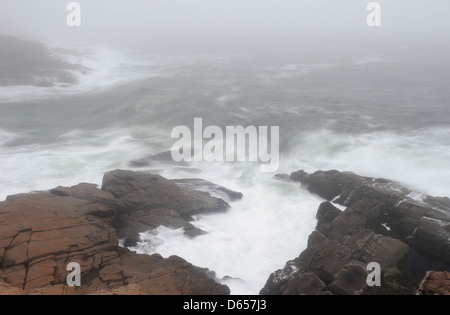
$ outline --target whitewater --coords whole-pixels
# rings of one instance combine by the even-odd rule
[[[275,173],[262,173],[257,162],[193,162],[186,166],[160,161],[146,167],[134,168],[132,162],[170,149],[173,142],[170,136],[172,128],[180,124],[190,126],[195,117],[202,117],[206,124],[221,126],[249,125],[280,126],[280,167],[276,173],[287,174],[302,169],[308,172],[331,169],[396,180],[424,194],[450,196],[450,63],[446,62],[446,54],[429,56],[427,50],[401,57],[396,53],[364,51],[333,53],[329,55],[314,56],[300,50],[222,55],[159,55],[144,51],[114,50],[103,47],[89,47],[77,61],[91,69],[90,73],[79,77],[80,83],[74,86],[34,87],[0,87],[0,201],[10,195],[88,182],[100,185],[104,173],[116,169],[154,172],[169,178],[201,178],[243,193],[244,199],[232,203],[227,213],[195,216],[193,224],[208,233],[193,239],[186,238],[181,231],[161,227],[156,231],[141,234],[141,241],[133,250],[146,254],[177,255],[198,266],[216,271],[216,277],[231,288],[232,294],[258,294],[270,274],[301,253],[316,222],[315,214],[322,199],[309,193],[297,184],[274,179]],[[61,56],[69,61],[74,56]]]

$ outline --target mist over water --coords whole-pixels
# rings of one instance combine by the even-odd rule
[[[47,13],[47,23],[38,13],[44,9],[36,3],[30,4],[36,11],[34,16],[18,15],[19,6],[0,0],[5,12],[36,22],[36,30],[32,33],[31,23],[22,23],[0,18],[1,32],[43,39],[50,48],[61,46],[79,51],[77,55],[66,51],[54,51],[62,60],[81,64],[91,71],[77,74],[78,84],[43,87],[27,86],[0,86],[0,201],[9,195],[87,182],[100,185],[104,173],[118,168],[158,173],[168,178],[202,178],[243,193],[244,199],[232,203],[228,213],[197,216],[192,224],[208,233],[193,239],[186,238],[181,231],[161,228],[151,233],[143,233],[135,250],[146,254],[178,255],[198,266],[214,270],[218,278],[230,287],[233,294],[257,294],[271,273],[299,255],[316,223],[315,214],[322,200],[293,183],[276,180],[271,173],[261,173],[257,162],[194,162],[182,167],[162,162],[141,168],[133,167],[131,162],[171,149],[174,141],[170,136],[173,128],[181,124],[193,128],[194,118],[202,118],[204,126],[280,126],[280,166],[277,173],[289,173],[302,169],[308,172],[333,169],[395,180],[422,193],[440,196],[450,196],[450,45],[443,31],[448,24],[444,18],[448,2],[436,1],[442,9],[427,7],[423,1],[417,1],[418,7],[401,6],[407,2],[384,3],[383,28],[378,31],[365,27],[365,5],[354,6],[355,0],[336,8],[324,0],[318,4],[280,0],[274,8],[271,1],[223,2],[198,7],[198,1],[146,1],[154,6],[150,10],[138,10],[140,0],[133,1],[128,13],[136,19],[123,18],[124,24],[112,22],[120,17],[121,6],[115,1],[103,20],[93,20],[93,13],[105,8],[104,1],[79,2],[87,12],[80,30],[55,27],[53,17],[66,6],[55,7]],[[168,3],[179,4],[177,14]],[[427,14],[435,19],[426,19],[420,14]]]
[[[336,52],[326,57],[314,58],[299,51],[290,51],[269,55],[236,54],[232,55],[178,55],[170,56],[146,54],[141,51],[109,51],[102,48],[86,58],[94,71],[83,78],[78,86],[66,87],[1,89],[1,107],[3,114],[0,118],[2,179],[0,183],[1,199],[10,194],[47,189],[60,185],[70,186],[82,182],[101,184],[103,173],[117,168],[132,169],[131,161],[170,149],[173,143],[170,135],[172,128],[180,124],[192,127],[194,117],[203,118],[204,124],[221,126],[280,125],[280,173],[289,173],[301,169],[310,172],[321,169],[335,169],[397,180],[424,193],[446,196],[450,190],[450,140],[449,112],[446,108],[450,95],[445,87],[449,84],[448,64],[437,65],[439,60],[424,59],[414,56],[401,59],[397,55],[357,53],[340,55]],[[231,203],[232,207],[226,214],[195,217],[194,225],[208,233],[193,240],[184,237],[182,231],[161,228],[156,232],[142,234],[142,242],[134,249],[142,253],[159,253],[164,256],[179,255],[195,265],[210,268],[222,282],[230,286],[233,294],[257,294],[271,273],[299,254],[316,223],[315,213],[321,200],[301,189],[295,184],[276,181],[271,174],[261,173],[257,163],[193,162],[190,167],[181,168],[162,163],[138,170],[157,172],[169,178],[200,177],[244,193],[244,200]]]

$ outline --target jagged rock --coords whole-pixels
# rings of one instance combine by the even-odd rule
[[[203,213],[224,212],[230,207],[225,201],[219,198],[212,197],[207,193],[199,193],[194,194],[182,189],[174,182],[166,179],[158,175],[127,171],[117,170],[105,174],[102,186],[102,190],[110,193],[114,196],[119,211],[124,212],[128,212],[132,209],[141,208],[145,208],[149,210],[156,209],[172,209],[178,212],[182,216],[186,218],[196,214]]]
[[[309,175],[303,171],[299,171],[291,174],[291,180],[301,182],[309,191],[314,193],[329,201],[342,194],[346,187],[353,187],[364,178],[350,173],[342,173],[338,171],[333,170],[325,172],[319,171]]]
[[[41,193],[17,196],[8,198],[5,202],[0,203],[0,245],[4,253],[0,261],[0,266],[7,283],[26,289],[30,289],[64,281],[65,270],[60,269],[70,261],[79,260],[84,267],[93,265],[95,259],[104,259],[103,254],[117,248],[117,238],[110,219],[102,219],[92,214],[101,210],[113,213],[115,209],[107,209],[109,205],[95,202],[93,196],[98,193],[102,196],[104,193],[92,187],[81,185],[72,188],[73,192],[77,190],[84,191],[91,189],[92,194],[88,194],[87,198],[79,198],[69,195],[65,196],[49,193]]]
[[[180,179],[172,180],[181,188],[187,190],[191,192],[196,192],[194,191],[200,192],[207,193],[214,197],[220,198],[228,202],[236,201],[243,198],[243,194],[239,192],[234,191],[222,186],[218,185],[206,180],[195,178],[190,179]]]
[[[15,295],[28,295],[28,293],[21,289],[5,283],[0,283],[0,296]]]
[[[300,171],[292,174],[290,178],[296,178],[310,191],[328,200],[332,200],[336,203],[348,207],[360,201],[377,200],[380,204],[380,213],[374,213],[373,228],[379,232],[383,229],[381,225],[390,230],[390,235],[395,235],[408,244],[450,264],[450,210],[449,206],[450,202],[447,197],[440,197],[424,196],[423,201],[417,200],[409,197],[412,191],[398,183],[384,179],[377,179],[360,176],[352,173],[336,171],[320,171],[310,174]],[[301,177],[294,174],[302,174]]]
[[[450,211],[450,198],[446,197],[440,197],[426,196],[424,200],[427,203],[434,206],[445,209]]]
[[[140,168],[148,167],[153,165],[157,163],[161,163],[173,164],[179,166],[190,166],[188,165],[190,164],[185,161],[175,162],[172,157],[172,151],[166,151],[150,156],[131,161],[130,164],[131,167]],[[193,156],[193,152],[192,150],[192,154]]]
[[[283,181],[291,181],[290,176],[291,175],[285,174],[276,174],[274,175],[274,179],[275,179]]]
[[[166,259],[156,255],[149,256],[145,255],[138,255],[128,251],[120,257],[124,277],[129,284],[140,284],[141,290],[153,295],[221,295],[230,293],[228,287],[217,283],[210,275],[209,269],[195,267],[181,258],[176,256],[172,256]]]
[[[330,292],[334,292],[338,294],[353,295],[357,294],[362,292],[362,288],[364,288],[366,284],[367,274],[366,270],[363,265],[358,263],[351,264],[351,263],[345,266],[337,272],[333,282],[331,283],[329,288]]]
[[[118,246],[117,230],[114,226],[119,215],[124,215],[127,206],[134,210],[129,212],[130,221],[137,222],[141,219],[139,229],[146,229],[160,225],[183,226],[187,223],[177,211],[165,207],[158,208],[151,205],[164,205],[164,201],[178,210],[191,211],[207,210],[206,205],[220,206],[227,205],[211,197],[199,197],[181,189],[175,184],[161,177],[154,182],[152,174],[136,174],[124,172],[129,180],[120,182],[115,176],[113,185],[108,186],[112,192],[101,190],[90,184],[81,184],[71,187],[58,187],[47,192],[17,195],[8,197],[6,201],[0,203],[0,292],[16,294],[59,294],[63,295],[99,293],[120,294],[134,293],[141,294],[229,294],[229,288],[217,283],[209,270],[196,267],[178,257],[163,258],[157,255],[138,255]],[[71,262],[79,263],[81,268],[81,287],[69,289],[66,284],[67,266]],[[137,188],[142,194],[141,198],[131,190]],[[133,175],[143,180],[133,181]],[[147,179],[153,186],[145,185]],[[145,206],[152,202],[148,210]],[[127,186],[131,195],[127,195]]]
[[[419,288],[417,292],[418,295],[450,295],[450,272],[445,272],[429,271],[426,275],[421,283]]]
[[[323,202],[320,206],[317,212],[316,218],[318,219],[316,230],[322,234],[326,236],[328,236],[330,230],[332,226],[332,222],[341,212],[341,211],[328,202]]]
[[[285,288],[283,288],[283,294],[290,295],[301,295],[307,292],[311,295],[314,291],[314,294],[319,293],[325,291],[326,287],[325,283],[317,277],[317,275],[313,273],[303,273],[295,275],[291,281],[288,282]]]
[[[291,173],[290,178],[290,180],[298,182],[301,182],[305,180],[305,178],[309,176],[305,171],[301,170],[299,170],[299,171]]]
[[[117,170],[105,174],[102,186],[102,190],[109,193],[114,197],[117,213],[114,223],[118,233],[119,238],[124,238],[127,246],[134,246],[139,239],[139,233],[150,230],[160,225],[164,225],[171,228],[184,228],[187,235],[194,236],[202,234],[201,230],[195,228],[189,222],[194,214],[224,212],[231,206],[221,198],[212,197],[209,193],[180,187],[177,183],[188,183],[190,182],[168,180],[158,175],[147,173]]]
[[[326,199],[347,207],[345,211],[341,211],[328,202],[322,203],[317,213],[318,222],[315,231],[310,235],[307,248],[295,259],[288,262],[284,268],[273,273],[260,293],[263,294],[414,294],[423,275],[421,270],[429,266],[438,266],[450,271],[450,213],[447,207],[447,198],[425,197],[423,201],[418,201],[409,197],[411,190],[389,180],[368,178],[354,174],[335,171],[321,171],[311,174],[301,171],[291,174],[291,180],[298,181],[308,190]],[[381,288],[369,288],[366,283],[367,273],[366,266],[372,261],[380,264],[383,272]],[[299,279],[318,279],[324,284],[310,280],[317,285],[305,287]]]
[[[409,247],[402,242],[393,238],[375,233],[362,222],[358,220],[350,222],[342,231],[338,224],[336,228],[342,232],[337,233],[332,225],[330,236],[326,237],[317,231],[311,234],[308,244],[308,248],[296,259],[287,263],[285,268],[274,273],[267,282],[260,294],[288,294],[292,292],[306,294],[317,294],[327,291],[336,294],[350,294],[361,293],[367,287],[365,282],[367,275],[364,266],[373,261],[380,263],[383,269],[389,268],[397,265],[400,259],[409,251]],[[304,274],[310,275],[312,272],[324,285],[320,287],[316,286],[309,291],[303,287],[297,290],[293,289]]]

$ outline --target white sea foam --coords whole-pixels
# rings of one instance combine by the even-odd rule
[[[84,73],[74,70],[69,71],[79,82],[73,85],[63,84],[56,84],[50,87],[26,86],[8,86],[0,87],[0,106],[2,102],[17,102],[43,100],[57,96],[97,93],[106,91],[122,84],[158,75],[157,64],[152,63],[151,58],[132,58],[128,52],[124,51],[112,50],[102,47],[90,48],[85,50],[81,49],[81,54],[76,56],[72,55],[59,54],[59,58],[73,64],[80,64],[90,70]]]
[[[203,114],[211,109],[198,104],[196,98],[188,99],[189,108],[181,108],[172,104],[177,100],[192,97],[182,80],[192,81],[192,69],[209,69],[205,72],[198,70],[198,78],[212,69],[219,71],[217,86],[208,80],[207,88],[212,87],[212,91],[195,86],[208,99],[219,121],[222,114],[237,119],[268,117],[276,124],[281,124],[280,134],[282,146],[279,173],[289,173],[301,169],[311,172],[318,170],[336,169],[368,176],[389,178],[428,194],[446,196],[450,195],[450,128],[432,127],[406,132],[357,130],[353,133],[335,131],[338,124],[351,126],[354,119],[362,119],[366,126],[379,130],[383,125],[368,113],[360,116],[356,107],[348,108],[341,104],[343,116],[339,116],[335,108],[326,104],[318,108],[315,104],[300,100],[301,106],[290,98],[283,102],[283,93],[296,93],[298,85],[282,90],[285,82],[313,73],[318,75],[336,67],[335,62],[313,63],[290,63],[285,66],[268,67],[249,75],[245,67],[236,66],[236,80],[229,72],[219,73],[229,65],[227,58],[211,56],[140,56],[98,48],[81,60],[84,65],[95,70],[81,78],[77,86],[48,88],[20,87],[0,88],[0,102],[42,100],[56,96],[87,94],[111,90],[125,83],[156,76],[164,76],[170,82],[160,88],[167,98],[155,98],[161,105],[154,109],[150,105],[155,95],[144,95],[133,104],[111,104],[112,109],[138,109],[142,120],[149,124],[132,122],[124,126],[101,126],[96,130],[71,130],[52,143],[13,145],[34,131],[15,132],[0,129],[0,201],[10,194],[49,189],[60,185],[69,186],[84,182],[100,184],[104,173],[117,168],[130,169],[129,161],[161,152],[171,147],[170,130],[175,126],[167,126],[167,132],[150,125],[161,117],[178,117],[191,121],[192,108]],[[234,203],[226,214],[198,216],[194,224],[208,233],[192,240],[184,237],[181,231],[159,228],[156,233],[144,233],[138,249],[146,253],[158,252],[164,256],[178,255],[197,265],[216,271],[219,278],[228,276],[236,279],[222,281],[231,287],[233,294],[246,293],[257,294],[270,274],[298,255],[306,246],[307,238],[316,225],[315,213],[321,200],[301,189],[298,184],[274,180],[271,174],[260,174],[258,165],[249,162],[241,163],[195,162],[191,166],[177,167],[161,162],[142,169],[160,173],[168,178],[199,177],[244,193],[244,199]],[[279,99],[261,100],[256,109],[253,103],[246,103],[248,88],[252,91],[254,81],[246,82],[238,71],[244,71],[250,80],[259,79],[257,89],[269,88],[275,82]],[[333,118],[320,125],[306,128],[301,124],[325,115]],[[361,58],[354,62],[354,66],[371,62],[383,64],[384,60]],[[230,109],[237,102],[238,112]],[[329,101],[324,94],[323,103]]]
[[[407,134],[399,134],[391,132],[375,132],[352,135],[335,133],[329,130],[322,130],[314,132],[305,132],[300,134],[291,143],[290,155],[285,160],[281,159],[280,165],[288,165],[293,169],[298,169],[305,165],[308,172],[319,169],[335,169],[343,171],[350,171],[367,176],[388,178],[402,183],[423,193],[439,196],[446,196],[450,194],[450,178],[448,172],[450,168],[450,128],[428,128],[422,130],[412,131]]]
[[[38,190],[46,190],[60,185],[67,186],[75,185],[81,182],[87,182],[101,185],[103,173],[120,168],[129,168],[128,162],[138,156],[147,155],[155,150],[152,142],[161,137],[156,132],[154,137],[140,138],[132,135],[128,129],[105,129],[96,131],[84,131],[76,130],[61,136],[58,142],[47,144],[35,144],[16,146],[0,146],[0,160],[2,180],[0,182],[0,200],[4,200],[8,195]]]
[[[244,200],[232,204],[231,210],[226,214],[207,216],[199,216],[195,225],[209,233],[194,240],[185,238],[181,231],[175,231],[165,228],[158,229],[157,233],[144,233],[137,250],[144,253],[159,253],[165,256],[178,255],[196,264],[216,271],[219,278],[226,276],[243,280],[228,280],[223,282],[230,286],[233,294],[257,294],[264,284],[270,273],[284,266],[286,261],[295,257],[306,247],[307,237],[315,226],[315,214],[321,201],[300,189],[298,185],[279,182],[269,177],[263,177],[250,165],[236,164],[224,164],[219,167],[206,163],[197,163],[192,166],[202,168],[201,176],[244,193]],[[441,168],[450,169],[450,151],[446,141],[450,130],[430,129],[406,136],[402,136],[386,132],[348,136],[341,135],[325,130],[300,134],[296,145],[289,155],[285,154],[281,161],[281,172],[288,173],[301,168],[311,172],[320,169],[330,169],[349,170],[360,174],[393,179],[425,192],[441,195],[448,195],[450,184],[447,174]],[[166,169],[165,175],[172,176],[182,175]]]
[[[230,286],[233,294],[257,294],[271,273],[284,266],[285,262],[296,257],[306,246],[307,238],[316,225],[315,213],[321,200],[302,190],[298,184],[281,182],[273,179],[271,174],[260,174],[258,166],[250,162],[240,163],[198,162],[182,169],[162,164],[145,169],[158,172],[169,178],[191,177],[196,176],[244,193],[244,200],[232,203],[231,209],[225,214],[198,216],[193,224],[209,233],[193,240],[184,237],[182,232],[160,227],[156,234],[144,233],[138,251],[149,254],[157,252],[164,256],[178,255],[196,265],[216,271],[219,279],[227,276],[235,278],[221,281]],[[285,174],[302,168],[310,172],[320,169],[350,170],[360,174],[393,179],[435,195],[448,195],[450,184],[445,170],[449,169],[450,153],[446,141],[450,131],[443,129],[430,129],[405,136],[385,132],[351,136],[338,134],[325,130],[300,134],[293,150],[282,155],[279,172]],[[160,151],[156,145],[164,141],[164,135],[153,129],[137,131],[113,128],[89,132],[76,130],[60,137],[57,143],[42,145],[31,145],[15,147],[1,146],[0,162],[2,166],[1,199],[9,194],[53,188],[59,185],[74,185],[80,182],[101,183],[103,173],[118,168],[129,168],[128,161]],[[18,136],[11,133],[4,133],[7,139],[14,140]],[[191,173],[196,169],[200,169],[198,174]],[[139,137],[135,134],[152,135]]]
[[[197,216],[194,225],[208,233],[192,240],[184,236],[181,230],[172,230],[162,227],[158,229],[156,233],[142,233],[141,241],[135,249],[142,253],[158,253],[166,257],[173,255],[179,255],[193,264],[209,268],[215,271],[218,278],[230,277],[233,279],[221,280],[231,288],[232,294],[257,294],[273,271],[282,268],[287,261],[299,255],[301,249],[306,247],[308,237],[315,225],[315,214],[319,204],[322,200],[300,189],[297,184],[277,181],[271,178],[257,175],[251,182],[234,181],[233,188],[244,193],[243,200],[232,203],[232,208],[224,214]],[[202,177],[211,177],[204,173]]]
[[[6,130],[0,129],[0,146],[4,145],[18,138],[18,135],[15,134]]]

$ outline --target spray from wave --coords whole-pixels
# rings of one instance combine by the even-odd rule
[[[402,125],[405,117],[386,114],[385,107],[374,107],[360,115],[357,105],[345,101],[350,92],[340,89],[340,82],[347,84],[342,73],[364,69],[383,69],[385,58],[365,56],[342,64],[332,58],[323,63],[292,60],[271,65],[251,64],[249,56],[159,56],[136,52],[112,51],[101,48],[69,62],[80,62],[94,71],[79,77],[80,84],[66,87],[0,87],[0,106],[11,118],[3,123],[16,128],[0,127],[0,200],[11,194],[88,182],[101,184],[103,173],[118,168],[154,172],[169,178],[199,177],[243,193],[244,199],[234,203],[227,213],[196,217],[193,225],[209,233],[193,239],[186,239],[181,231],[161,228],[152,233],[143,233],[137,251],[149,254],[157,252],[164,256],[178,255],[196,265],[216,271],[218,278],[231,287],[233,294],[257,294],[271,273],[284,266],[286,261],[299,255],[316,223],[315,214],[321,199],[306,192],[296,184],[275,180],[272,174],[260,173],[259,165],[248,163],[195,162],[182,168],[163,162],[141,167],[133,166],[131,161],[169,150],[172,144],[170,129],[195,117],[204,117],[208,124],[279,125],[281,141],[280,173],[289,173],[301,169],[308,171],[334,169],[396,180],[422,192],[434,195],[448,196],[450,191],[450,127],[427,124],[419,117],[422,127],[414,129]],[[32,108],[38,108],[51,118],[47,125],[28,114]],[[58,113],[75,107],[74,114],[60,117]],[[393,101],[392,112],[402,112]],[[441,119],[442,113],[434,113],[436,120]],[[78,121],[90,127],[80,128]],[[329,83],[329,91],[321,87]],[[421,81],[426,78],[421,72]]]

